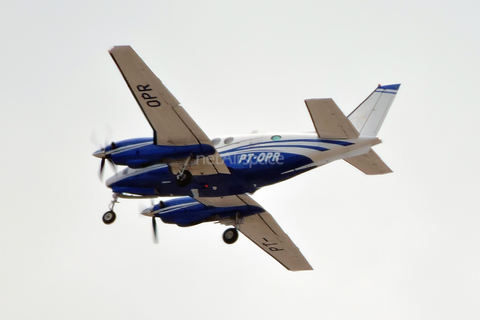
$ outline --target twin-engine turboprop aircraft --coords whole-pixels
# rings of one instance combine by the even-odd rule
[[[142,214],[152,217],[153,229],[156,237],[156,217],[164,222],[184,227],[206,222],[218,222],[231,227],[224,232],[223,240],[230,245],[237,240],[239,231],[288,269],[293,271],[313,269],[304,256],[267,211],[248,195],[265,186],[277,183],[336,160],[343,159],[366,174],[383,174],[392,172],[371,147],[381,142],[377,135],[400,85],[378,86],[347,118],[332,99],[310,99],[305,102],[316,129],[316,133],[256,133],[239,136],[228,136],[210,139],[194,121],[175,98],[130,46],[116,46],[110,52],[133,95],[154,131],[153,138],[140,138],[114,142],[92,155],[102,159],[101,172],[106,161],[127,167],[107,180],[106,185],[113,190],[113,200],[103,218],[104,223],[111,224],[115,219],[114,206],[118,198],[131,198],[180,197],[162,201],[150,208],[143,210]]]

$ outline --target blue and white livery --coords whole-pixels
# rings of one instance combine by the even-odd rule
[[[227,136],[210,139],[189,115],[181,105],[130,46],[116,46],[110,53],[154,132],[153,137],[132,139],[114,142],[92,155],[102,159],[100,172],[102,172],[106,161],[126,167],[107,180],[106,185],[113,190],[113,198],[109,211],[102,216],[105,223],[110,225],[115,219],[114,206],[118,198],[139,198],[178,197],[170,200],[163,200],[153,207],[143,210],[142,214],[151,217],[156,238],[156,218],[160,218],[163,222],[185,227],[205,222],[218,222],[231,227],[224,232],[223,240],[230,245],[237,240],[239,231],[288,269],[293,271],[313,269],[300,251],[268,212],[248,195],[263,187],[277,183],[333,161],[343,159],[366,174],[384,174],[392,171],[373,150],[373,146],[381,142],[377,135],[387,114],[400,85],[378,86],[347,118],[332,99],[309,99],[305,102],[317,132],[311,133],[255,133],[238,136]]]

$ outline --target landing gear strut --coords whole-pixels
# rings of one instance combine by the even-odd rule
[[[176,176],[176,180],[177,186],[181,187],[185,187],[190,183],[192,179],[192,175],[190,171],[186,170],[190,167],[190,162],[192,159],[192,155],[190,155],[180,169]]]
[[[228,244],[232,244],[236,242],[238,238],[238,232],[236,228],[228,228],[223,234],[223,238],[224,242]]]
[[[103,215],[102,220],[104,223],[108,225],[113,223],[115,221],[116,217],[116,215],[114,211],[113,210],[116,203],[118,203],[117,198],[118,200],[118,196],[115,192],[113,195],[113,198],[109,206],[109,211],[108,211]]]

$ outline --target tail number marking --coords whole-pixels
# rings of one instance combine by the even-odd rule
[[[238,160],[239,165],[243,162],[247,164],[250,163],[258,163],[279,164],[280,157],[280,153],[278,152],[273,153],[271,152],[267,152],[269,153],[261,152],[263,153],[255,154],[252,153],[248,154],[241,154]]]

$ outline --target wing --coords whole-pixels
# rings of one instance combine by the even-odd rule
[[[176,99],[130,46],[115,46],[110,53],[137,102],[154,131],[154,140],[155,144],[165,146],[181,146],[201,144],[207,144],[213,146],[212,142],[208,137],[189,115]],[[230,172],[217,152],[204,161],[196,165],[192,173],[206,174],[223,173],[228,173]]]
[[[289,270],[294,271],[309,270],[313,270],[308,262],[298,248],[278,224],[273,217],[248,195],[244,194],[243,195],[209,198],[196,198],[196,200],[208,206],[223,207],[229,207],[248,206],[252,211],[261,212],[240,219],[238,224],[234,220],[226,221],[219,221],[226,224],[234,224],[237,228],[242,233],[268,254]]]
[[[360,135],[352,124],[332,99],[309,99],[305,101],[319,138],[328,139],[349,139],[356,138]]]

